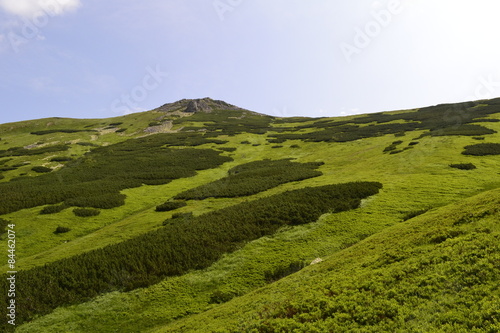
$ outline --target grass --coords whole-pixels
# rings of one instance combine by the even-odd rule
[[[373,257],[384,248],[399,246],[390,235],[421,235],[420,231],[409,228],[417,221],[424,221],[421,228],[438,233],[442,231],[430,217],[443,216],[460,206],[443,207],[498,186],[498,156],[462,156],[463,147],[477,143],[473,138],[462,136],[421,137],[413,148],[394,155],[384,154],[382,150],[397,140],[403,141],[399,147],[406,147],[425,131],[415,131],[398,138],[391,135],[340,143],[289,141],[280,149],[272,149],[266,135],[246,134],[218,137],[229,142],[219,147],[237,148],[234,152],[223,152],[235,160],[217,168],[198,172],[196,176],[175,180],[166,185],[141,187],[122,191],[127,197],[125,206],[102,211],[99,216],[82,219],[74,216],[71,208],[54,215],[38,215],[41,206],[2,216],[16,223],[18,242],[18,269],[25,269],[125,240],[160,227],[163,221],[174,213],[192,212],[196,215],[230,206],[248,199],[255,199],[298,188],[354,181],[378,181],[384,184],[383,190],[377,195],[364,201],[360,208],[351,212],[325,215],[311,225],[283,228],[279,233],[250,242],[234,253],[227,255],[207,269],[168,279],[151,287],[127,293],[113,292],[86,303],[56,310],[50,314],[18,328],[18,332],[136,332],[151,329],[175,331],[185,324],[202,331],[195,321],[209,325],[216,331],[239,325],[236,313],[244,315],[270,300],[263,295],[276,285],[284,288],[283,295],[294,290],[306,292],[297,286],[311,278],[308,291],[331,278],[322,268],[335,261],[347,270],[350,264],[341,258]],[[188,205],[173,212],[155,212],[155,207],[185,190],[223,178],[229,169],[238,165],[267,158],[277,159],[290,157],[301,163],[324,162],[318,169],[324,175],[302,181],[284,184],[246,198],[225,198],[188,201]],[[104,127],[114,122],[124,122],[119,127],[129,129],[123,134],[109,133],[93,137],[88,133],[60,133],[44,137],[25,138],[24,132],[47,129],[46,120],[0,125],[0,146],[7,142],[6,148],[31,144],[42,138],[51,142],[77,140],[104,145],[143,135],[142,128],[160,116],[155,112],[118,117],[110,120],[54,120],[60,128],[83,128],[98,123],[96,127]],[[6,164],[11,165],[29,161],[31,165],[7,172],[5,181],[37,165],[53,167],[59,163],[49,161],[56,156],[81,155],[90,148],[74,144],[68,153],[45,156],[43,162],[34,157],[18,157]],[[327,261],[303,270],[266,287],[265,273],[298,261],[310,262],[319,256]],[[238,296],[254,292],[248,296],[238,297],[226,304],[218,305],[210,301],[216,295]],[[456,162],[476,164],[477,169],[465,172],[448,166]],[[429,212],[402,222],[410,213],[430,208]],[[500,143],[500,135],[486,135],[486,143]],[[52,232],[59,226],[68,227],[72,231],[56,235]],[[277,128],[308,124],[308,121],[290,124],[275,124]],[[487,127],[500,132],[500,123],[488,123]],[[481,208],[478,201],[473,201],[469,208],[473,211]],[[198,148],[216,148],[220,146],[209,144]],[[431,315],[421,308],[424,320]],[[287,149],[296,143],[301,149]],[[280,301],[279,291],[271,293]],[[201,124],[187,121],[181,125]],[[239,144],[247,140],[252,144]],[[498,114],[489,117],[499,118]]]
[[[384,155],[382,149],[395,140],[393,135],[383,137],[344,143],[299,143],[303,149],[288,150],[277,156],[279,150],[270,151],[266,146],[238,145],[244,136],[231,137],[227,146],[235,145],[239,148],[231,155],[236,161],[223,165],[220,169],[203,171],[194,177],[179,181],[175,184],[127,190],[128,199],[125,207],[112,210],[117,211],[141,202],[147,209],[87,236],[89,242],[73,241],[73,253],[78,253],[91,244],[116,242],[156,227],[160,221],[158,214],[163,218],[170,213],[155,213],[153,207],[186,188],[223,177],[229,168],[240,163],[271,157],[295,157],[299,162],[322,161],[326,163],[318,169],[325,175],[316,178],[281,186],[251,197],[261,197],[289,189],[354,180],[374,180],[383,182],[384,188],[380,194],[365,202],[362,208],[356,211],[325,216],[313,225],[287,229],[272,237],[266,237],[248,244],[238,252],[227,256],[207,270],[190,273],[182,277],[167,279],[158,285],[138,291],[105,295],[93,302],[58,310],[26,327],[34,327],[41,332],[49,331],[58,325],[65,328],[79,327],[80,331],[91,330],[104,332],[111,327],[130,332],[171,322],[190,313],[200,313],[215,306],[209,302],[213,291],[220,290],[240,295],[265,285],[264,273],[273,269],[277,264],[285,265],[296,260],[310,261],[317,257],[323,257],[344,249],[369,236],[401,222],[408,213],[416,210],[442,206],[481,192],[489,186],[497,173],[496,162],[492,157],[474,157],[474,163],[481,167],[464,174],[447,166],[458,158],[463,158],[460,148],[473,140],[465,137],[424,137],[418,146],[397,156]],[[180,212],[192,211],[198,214],[236,203],[235,199],[210,199],[197,202],[191,201]],[[250,141],[258,142],[264,138],[250,135]],[[154,194],[164,192],[164,197],[158,199]],[[409,143],[411,138],[407,137],[402,140]],[[32,264],[44,262],[34,260]],[[64,327],[63,322],[72,323]],[[148,203],[147,197],[154,201]],[[69,253],[65,250],[58,253]]]
[[[499,216],[500,190],[495,190],[431,212],[404,223],[393,226],[351,247],[326,258],[321,264],[308,267],[296,274],[198,315],[192,316],[150,332],[243,332],[267,327],[267,331],[288,331],[294,328],[302,332],[323,332],[331,330],[346,332],[360,330],[384,332],[411,332],[415,331],[452,332],[474,332],[495,331],[500,328],[498,313],[499,300],[494,294],[499,292],[496,283],[500,273],[490,265],[489,271],[487,262],[498,262],[497,239],[500,234]],[[477,269],[485,274],[478,282],[458,267]],[[463,216],[472,216],[468,224],[456,226]],[[332,311],[336,315],[321,316],[324,311]],[[467,259],[472,252],[478,255],[477,259]],[[348,310],[349,306],[357,307],[355,313]],[[473,288],[466,288],[467,283],[472,283]]]

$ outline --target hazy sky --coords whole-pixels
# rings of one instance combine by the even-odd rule
[[[209,97],[223,100],[247,109],[279,116],[334,116],[411,108],[442,103],[500,97],[500,19],[500,0],[490,0],[234,0],[0,0],[0,123],[47,117],[105,118],[154,108],[180,99]]]

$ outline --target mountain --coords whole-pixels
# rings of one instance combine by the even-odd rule
[[[0,219],[2,244],[15,237],[15,251],[1,269],[15,272],[15,296],[10,296],[10,274],[4,274],[4,309],[14,300],[15,326],[2,322],[4,331],[29,332],[282,332],[497,332],[500,328],[499,299],[500,258],[498,254],[500,191],[500,99],[432,106],[416,109],[333,118],[273,117],[208,98],[171,102],[151,111],[106,119],[51,118],[0,125]]]

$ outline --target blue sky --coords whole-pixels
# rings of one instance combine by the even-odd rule
[[[500,96],[500,44],[498,40],[500,3],[496,0],[360,0],[346,1],[324,0],[0,0],[0,123],[47,117],[104,118],[150,109],[184,98],[212,97],[255,111],[280,116],[335,116],[412,108],[434,104],[496,97]]]

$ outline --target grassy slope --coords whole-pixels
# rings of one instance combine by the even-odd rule
[[[199,315],[192,316],[168,326],[152,331],[159,332],[245,332],[255,324],[267,321],[270,331],[278,331],[279,327],[295,328],[294,332],[358,331],[364,332],[497,332],[500,328],[500,304],[498,284],[500,260],[498,242],[500,235],[500,190],[496,189],[430,212],[386,229],[349,248],[332,255],[319,264],[306,268],[300,272]],[[321,316],[329,311],[329,316]]]
[[[382,150],[396,139],[392,135],[343,143],[309,143],[290,141],[283,144],[284,148],[270,149],[262,135],[240,135],[232,138],[226,146],[239,148],[233,155],[234,161],[214,170],[207,170],[194,177],[177,181],[172,185],[145,187],[126,191],[128,198],[126,206],[110,210],[90,223],[85,221],[85,237],[73,236],[74,240],[44,250],[40,258],[28,257],[20,261],[24,268],[121,240],[157,227],[170,213],[153,213],[154,206],[182,190],[222,177],[227,169],[235,165],[265,158],[297,157],[300,162],[325,161],[325,165],[320,168],[324,175],[304,182],[287,184],[254,196],[255,198],[294,188],[358,180],[379,181],[385,185],[382,192],[365,203],[362,208],[355,211],[325,216],[314,224],[294,228],[250,243],[239,251],[225,257],[207,270],[193,272],[181,277],[171,278],[155,286],[129,293],[114,293],[103,296],[93,302],[58,310],[51,314],[22,327],[18,331],[57,332],[73,331],[80,332],[96,331],[103,332],[111,331],[132,332],[163,325],[192,313],[198,313],[217,306],[208,302],[215,289],[230,294],[244,294],[265,284],[263,274],[275,267],[299,260],[310,261],[317,257],[325,257],[399,222],[406,213],[419,209],[442,206],[498,186],[498,157],[473,157],[461,155],[463,146],[477,142],[469,137],[424,137],[415,148],[396,155],[383,154]],[[183,211],[193,210],[196,214],[234,204],[242,199],[214,199],[190,203]],[[57,222],[49,226],[41,223],[27,222],[23,230],[32,230],[36,223],[40,229],[39,234],[50,238]],[[479,167],[475,170],[465,171],[449,168],[447,164],[471,161]],[[22,211],[8,217],[24,222],[33,213]],[[405,145],[421,134],[414,131],[401,138]],[[258,146],[238,144],[244,140],[262,144]],[[487,136],[489,142],[499,142],[499,136]],[[499,123],[490,123],[488,127],[500,130]],[[294,142],[302,148],[289,149]],[[57,218],[65,219],[62,212]]]

